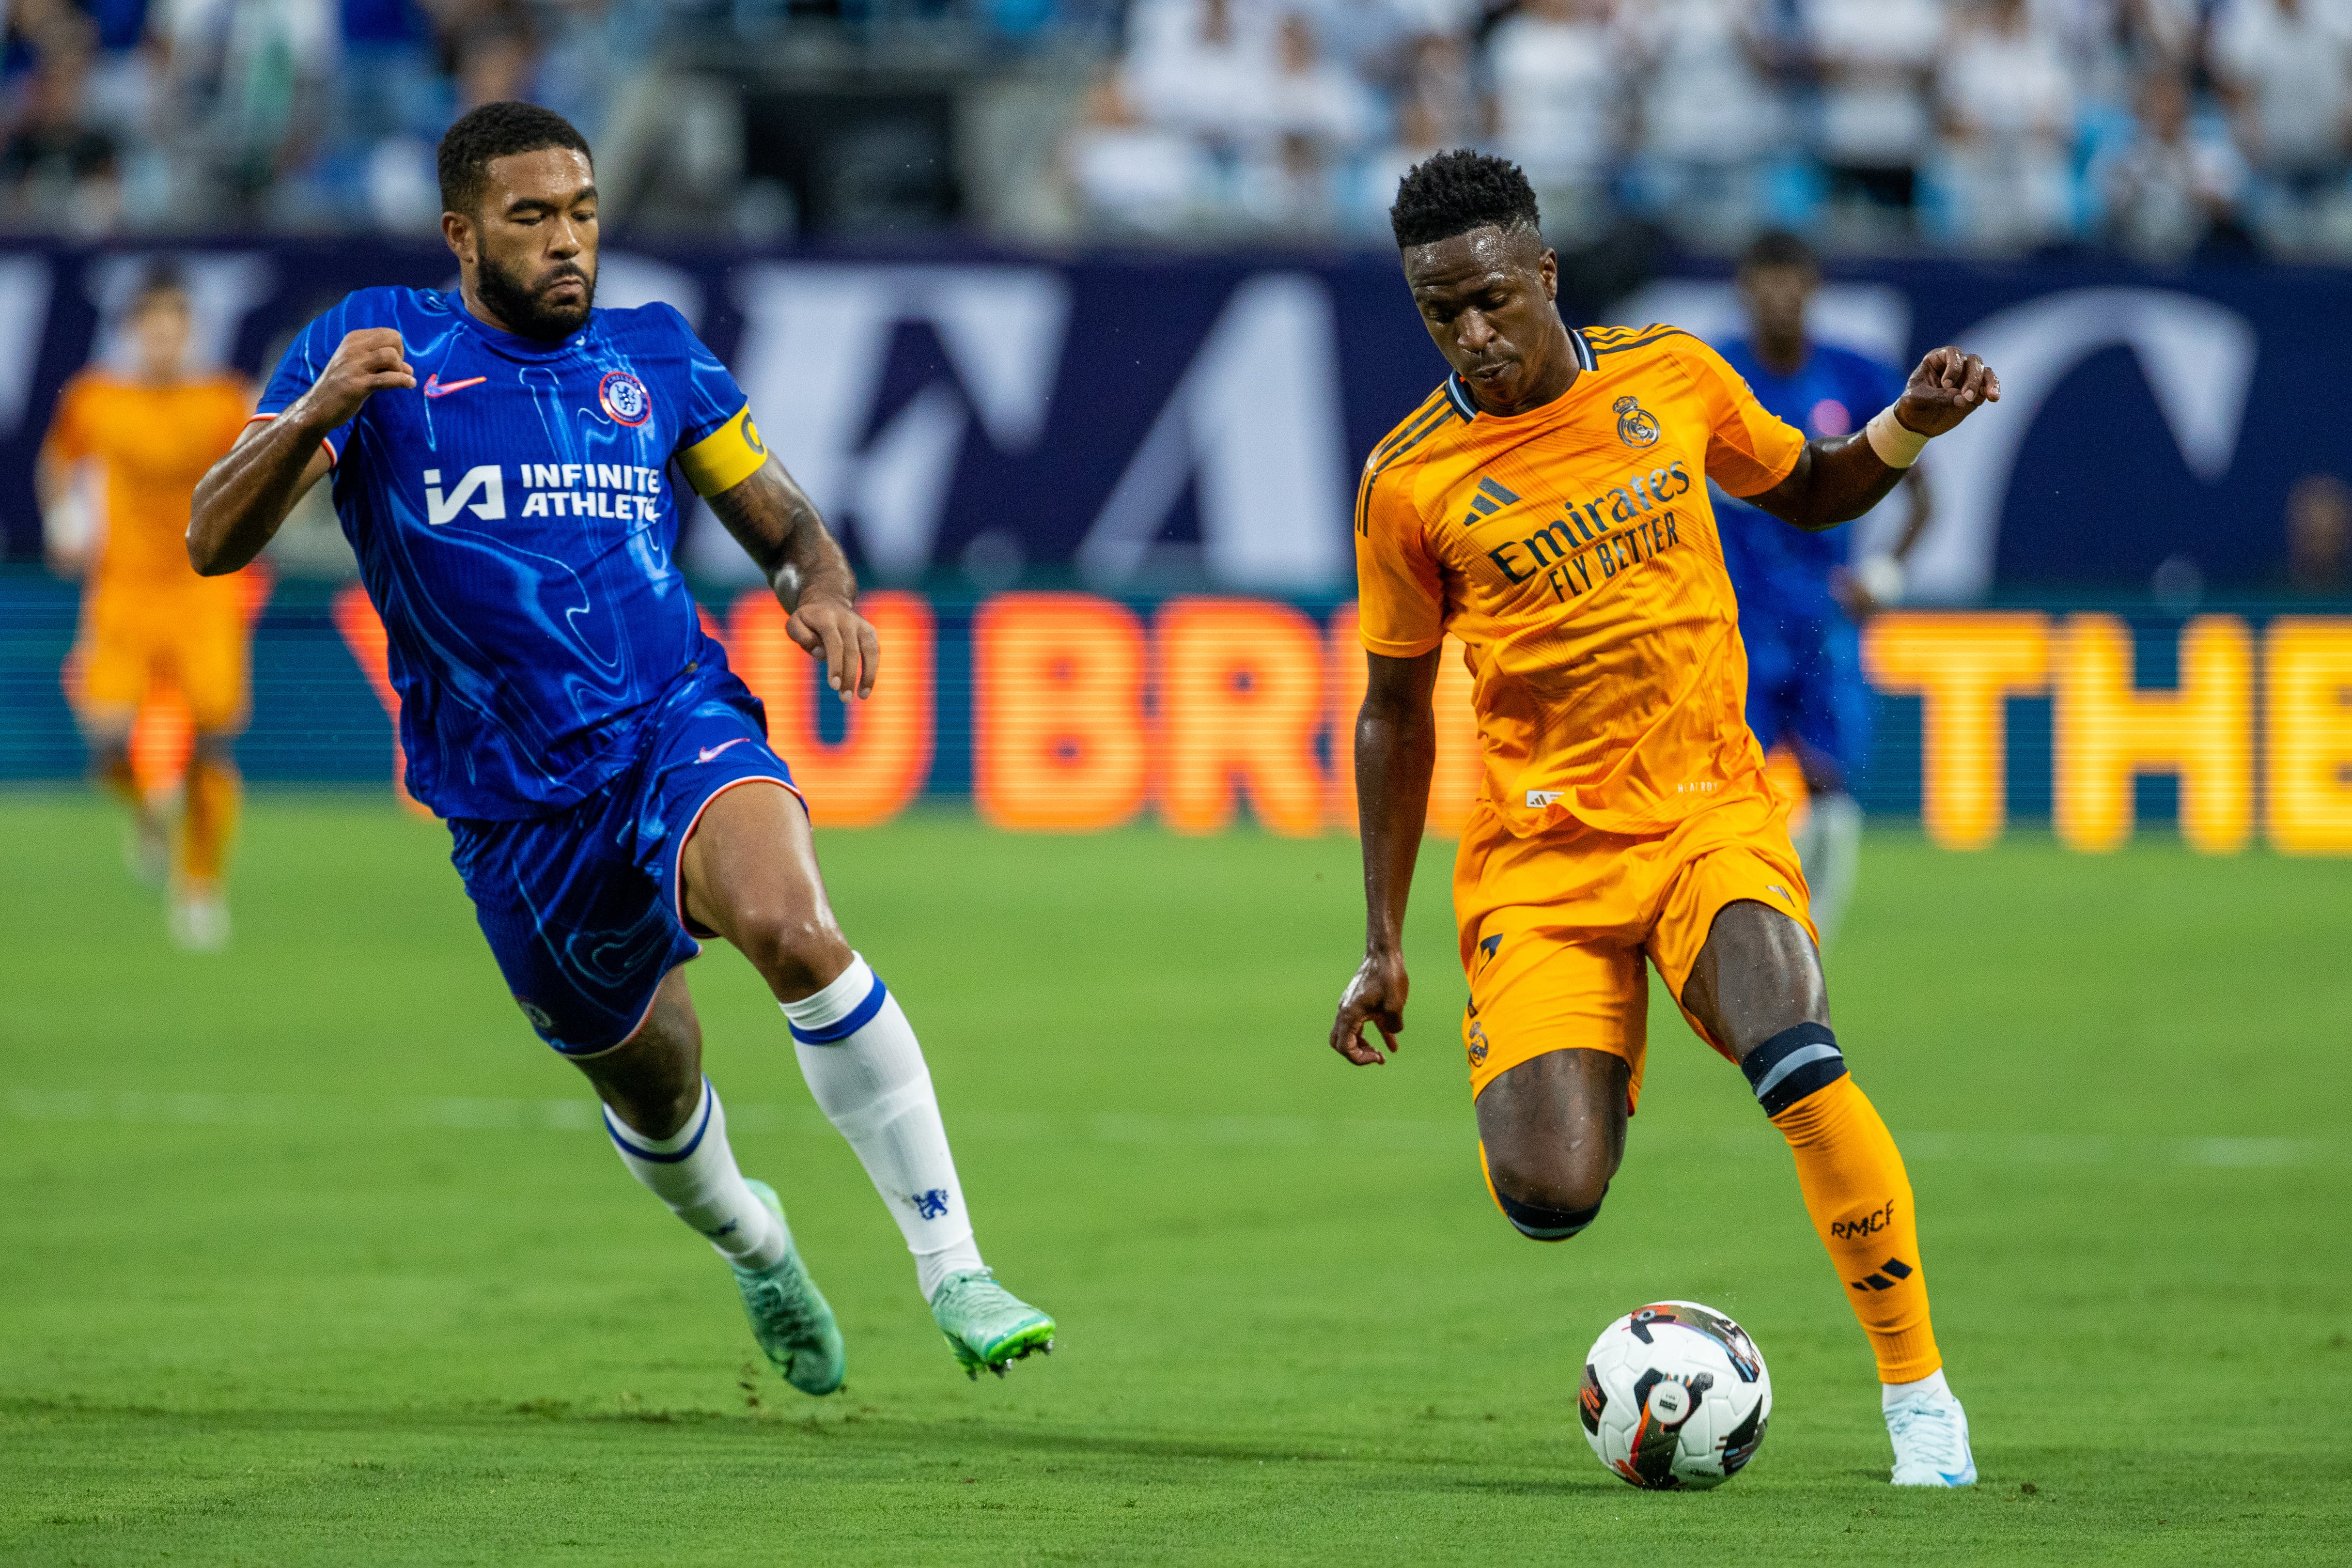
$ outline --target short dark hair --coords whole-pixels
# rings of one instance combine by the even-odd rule
[[[1540,235],[1540,221],[1535,193],[1520,167],[1508,160],[1465,148],[1437,153],[1411,168],[1402,179],[1390,215],[1393,235],[1401,249],[1426,245],[1491,225],[1507,233],[1521,229]]]
[[[187,285],[184,273],[177,263],[169,259],[159,259],[150,264],[142,272],[127,303],[126,317],[135,317],[167,296],[175,297],[178,305],[184,309],[189,304]]]
[[[1744,252],[1739,269],[1742,273],[1775,267],[1798,267],[1811,271],[1818,271],[1818,259],[1811,246],[1801,237],[1787,230],[1770,229],[1758,235]]]
[[[443,136],[437,149],[437,172],[444,211],[472,214],[487,190],[488,166],[495,159],[551,148],[572,149],[593,160],[586,139],[563,117],[538,105],[508,99],[485,104],[460,117]]]

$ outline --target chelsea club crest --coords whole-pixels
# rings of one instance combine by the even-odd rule
[[[1654,415],[1642,409],[1634,396],[1623,396],[1614,401],[1613,411],[1618,416],[1617,434],[1623,444],[1633,447],[1648,447],[1660,439],[1661,429]]]
[[[650,397],[644,384],[631,371],[622,370],[607,372],[599,384],[599,400],[604,412],[618,423],[632,427],[643,424],[650,415]]]

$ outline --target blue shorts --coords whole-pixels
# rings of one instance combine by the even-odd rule
[[[687,920],[681,901],[680,854],[705,809],[725,789],[754,780],[773,781],[799,795],[786,764],[767,746],[763,706],[732,674],[722,670],[672,689],[640,728],[632,762],[588,798],[562,811],[519,821],[450,819],[453,857],[509,989],[542,1040],[566,1056],[592,1056],[622,1044],[639,1027],[669,970],[698,955],[704,932]]]
[[[1840,612],[1797,612],[1761,604],[1741,617],[1741,632],[1748,661],[1748,721],[1765,749],[1793,740],[1835,764],[1849,791],[1855,789],[1869,756],[1872,726],[1871,692],[1862,669],[1857,628]]]

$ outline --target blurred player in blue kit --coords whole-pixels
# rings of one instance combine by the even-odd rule
[[[331,472],[334,503],[387,634],[412,794],[449,821],[456,863],[510,993],[542,1040],[588,1075],[624,1165],[731,1265],[756,1338],[788,1382],[816,1396],[840,1387],[845,1361],[834,1315],[802,1261],[773,1190],[739,1173],[718,1095],[701,1071],[701,1035],[681,967],[714,935],[742,951],[779,998],[814,1098],[857,1153],[917,1259],[919,1284],[960,1364],[974,1374],[1050,1346],[1054,1322],[1001,1288],[981,1260],[922,1051],[898,1000],[847,944],[829,908],[805,809],[786,762],[768,747],[763,710],[708,635],[672,557],[680,520],[672,476],[683,476],[760,565],[790,615],[790,631],[844,701],[871,693],[879,649],[845,559],[808,498],[764,444],[731,374],[668,306],[594,309],[598,232],[592,153],[577,130],[547,110],[508,101],[470,111],[439,146],[444,234],[461,267],[457,290],[363,289],[315,319],[291,346],[239,441],[196,488],[187,549],[200,573],[233,571],[259,553],[303,492]]]
[[[1811,914],[1827,946],[1852,895],[1858,870],[1863,815],[1853,794],[1868,758],[1871,736],[1870,692],[1861,666],[1857,623],[1903,592],[1903,563],[1930,517],[1927,476],[1915,465],[1903,485],[1911,516],[1892,550],[1849,559],[1851,528],[1805,533],[1734,498],[1717,497],[1717,514],[1750,669],[1746,713],[1763,747],[1787,746],[1800,763],[1811,802],[1792,837],[1812,895]],[[1845,435],[1903,393],[1905,372],[1845,349],[1814,341],[1808,333],[1808,310],[1821,280],[1814,256],[1803,241],[1785,233],[1767,233],[1752,243],[1741,264],[1738,281],[1750,334],[1720,349],[1765,408],[1815,440]]]

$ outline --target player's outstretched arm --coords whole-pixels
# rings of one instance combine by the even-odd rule
[[[1807,531],[1822,531],[1864,514],[1900,482],[1926,440],[1948,432],[1982,404],[2000,401],[2000,388],[1997,375],[1976,356],[1948,346],[1929,352],[1912,374],[1901,398],[1861,433],[1808,443],[1792,471],[1775,487],[1745,498],[1760,508]]]
[[[784,608],[789,611],[788,632],[799,647],[825,663],[828,683],[842,697],[871,695],[878,664],[878,641],[875,629],[854,609],[857,584],[847,559],[809,497],[772,452],[749,478],[706,498],[715,513],[760,567]]]
[[[235,571],[249,563],[266,547],[299,499],[332,465],[323,444],[328,434],[352,419],[373,392],[416,385],[397,329],[377,327],[346,333],[317,381],[275,418],[248,424],[235,445],[197,484],[185,545],[194,570],[207,576]]]
[[[1367,1023],[1376,1028],[1391,1053],[1397,1049],[1410,985],[1402,952],[1402,924],[1424,825],[1437,738],[1432,700],[1441,653],[1433,650],[1409,659],[1368,653],[1368,685],[1355,730],[1355,765],[1367,909],[1366,954],[1339,1003],[1329,1041],[1333,1049],[1357,1065],[1384,1064],[1381,1048],[1362,1038]]]

